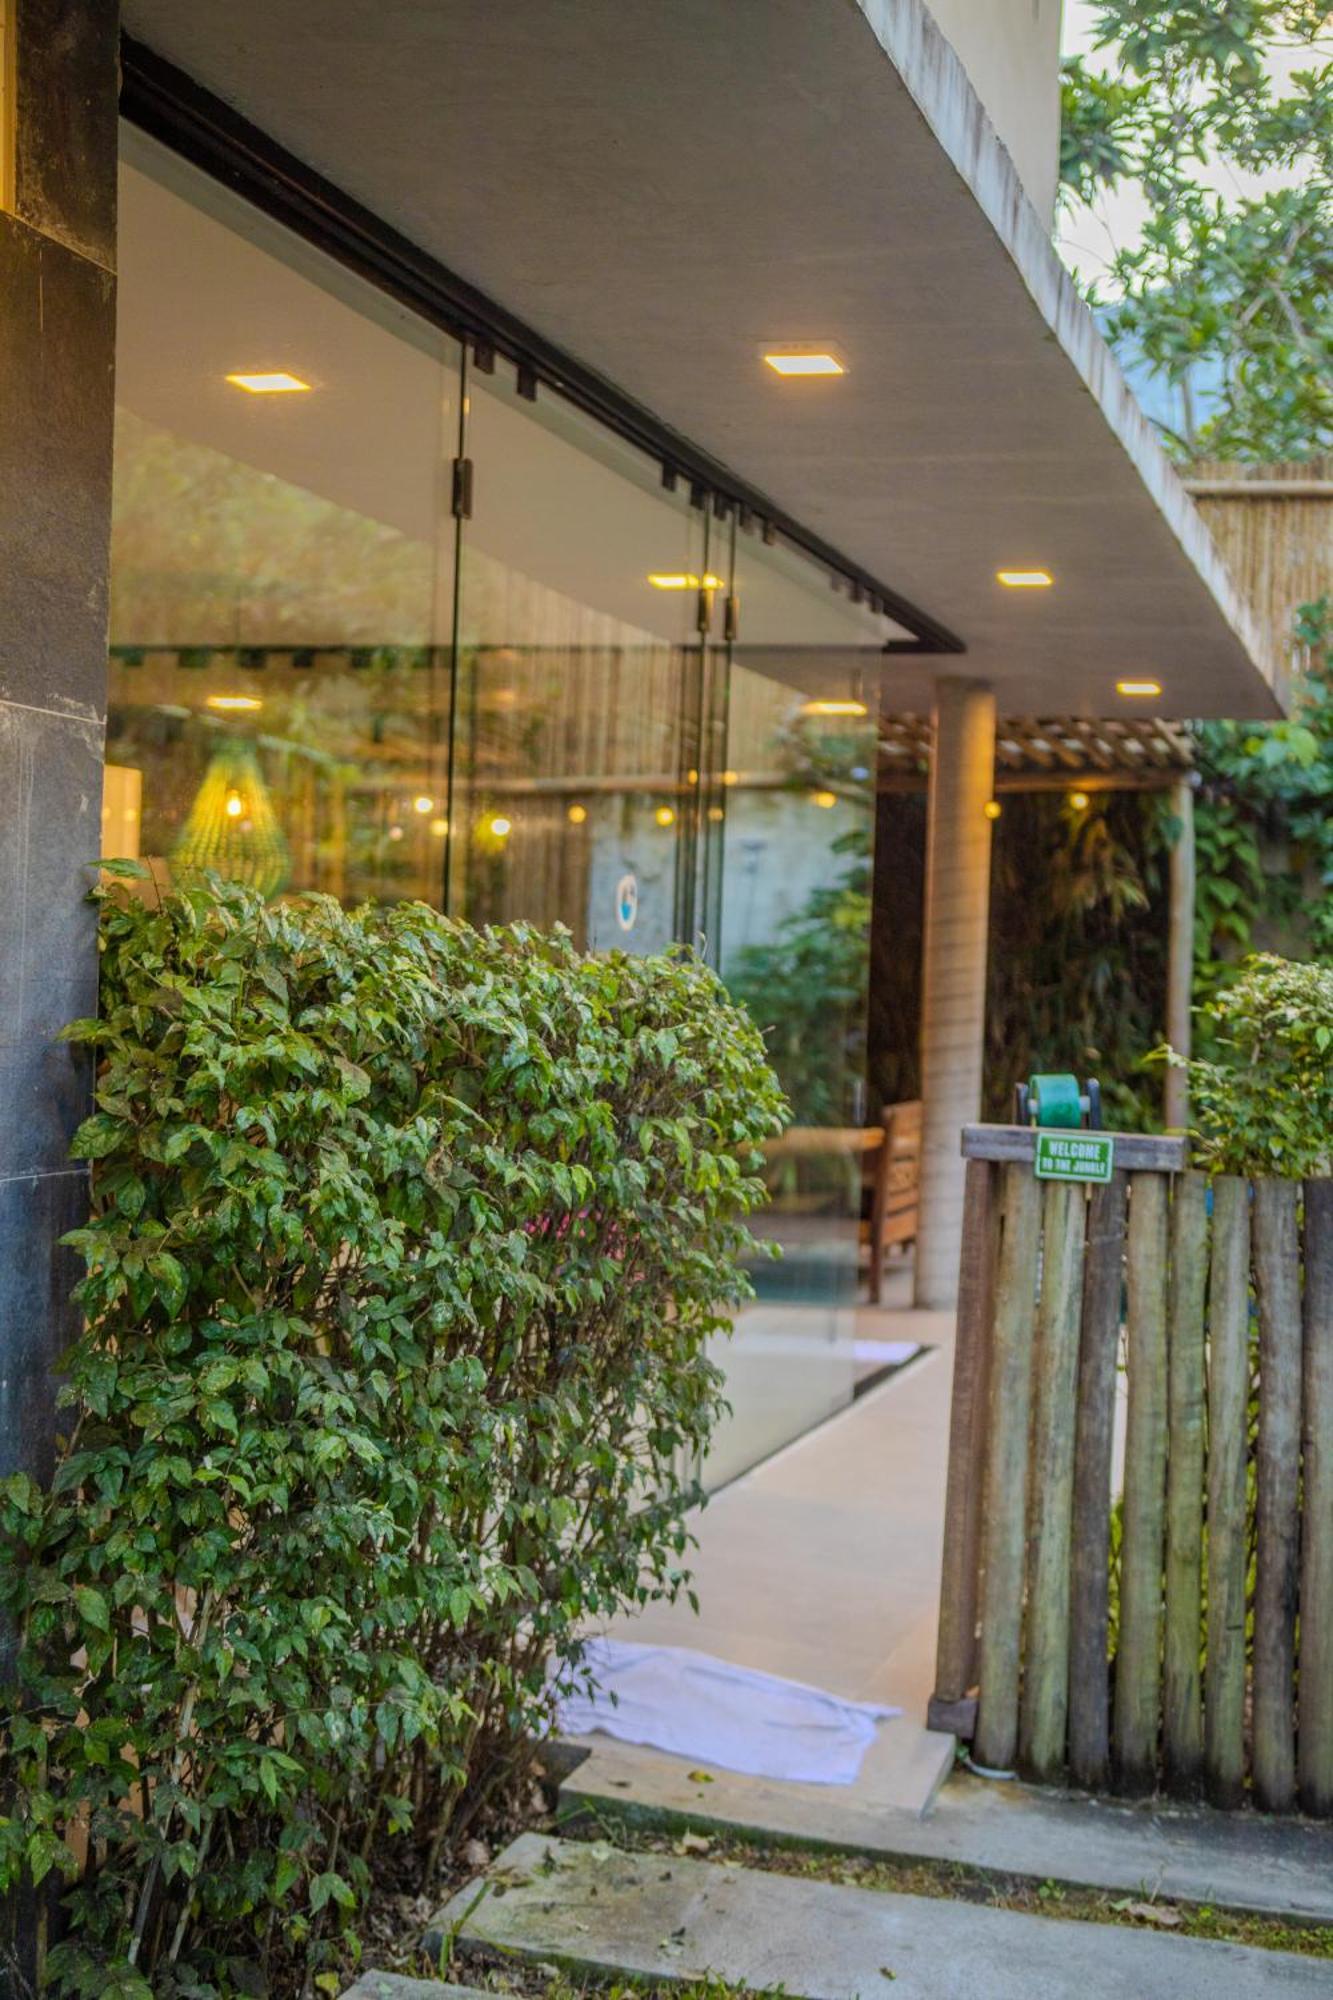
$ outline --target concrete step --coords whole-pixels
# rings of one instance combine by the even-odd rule
[[[1333,1925],[1333,1825],[1162,1803],[1125,1804],[957,1775],[948,1778],[927,1817],[914,1810],[887,1810],[876,1793],[854,1788],[793,1786],[717,1773],[706,1784],[679,1759],[632,1751],[598,1737],[594,1754],[574,1769],[561,1786],[561,1814],[570,1816],[578,1810],[800,1841],[889,1859],[934,1860],[1035,1880],[1211,1905],[1248,1913]]]
[[[1161,1936],[1127,1928],[1049,1919],[969,1904],[890,1894],[677,1857],[624,1852],[604,1842],[575,1843],[527,1833],[498,1857],[482,1900],[478,1882],[462,1890],[435,1918],[426,1942],[431,1950],[455,1927],[461,1943],[599,1975],[619,1973],[646,1980],[695,1980],[710,1976],[752,1988],[781,1987],[791,2000],[890,2000],[927,2000],[1240,2000],[1287,2000],[1287,1996],[1329,1996],[1328,1962],[1220,1943]]]
[[[354,1986],[344,1991],[341,2000],[495,2000],[495,1995],[484,1990],[442,1981],[423,1980],[385,1972],[367,1971],[360,1976]]]

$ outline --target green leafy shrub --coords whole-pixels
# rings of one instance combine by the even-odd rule
[[[1235,981],[1215,994],[1202,1010],[1209,1054],[1181,1064],[1188,1072],[1199,1162],[1213,1171],[1299,1178],[1328,1173],[1333,1138],[1333,968],[1260,953],[1247,959]]]
[[[691,1474],[720,1408],[720,1379],[703,1348],[742,1295],[758,1142],[781,1127],[784,1106],[757,1032],[696,958],[580,957],[567,939],[518,928],[478,934],[417,904],[348,913],[322,898],[268,908],[252,890],[214,883],[149,906],[110,895],[102,907],[103,1018],[69,1031],[97,1053],[97,1104],[75,1147],[93,1166],[93,1219],[78,1233],[87,1331],[67,1360],[71,1432],[49,1495],[19,1476],[0,1485],[1,1602],[20,1627],[22,1680],[0,1727],[12,1787],[0,1834],[0,1881],[64,1870],[69,1933],[49,1954],[52,1990],[91,1997],[309,1992],[354,1951],[355,1914],[387,1854],[403,1879],[426,1883],[441,1843],[516,1771],[551,1710],[547,1663],[576,1674],[583,1622],[682,1588]]]

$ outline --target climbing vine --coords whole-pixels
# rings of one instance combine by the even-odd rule
[[[1290,956],[1333,962],[1333,617],[1333,601],[1326,597],[1298,611],[1295,632],[1308,662],[1288,718],[1268,725],[1214,720],[1195,724],[1196,761],[1202,781],[1196,811],[1198,874],[1195,945],[1195,1000],[1204,1005],[1229,983],[1240,961],[1254,949],[1275,948]]]

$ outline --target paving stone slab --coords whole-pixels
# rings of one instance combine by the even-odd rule
[[[1104,1801],[960,1775],[949,1779],[929,1815],[868,1809],[835,1788],[794,1787],[717,1772],[705,1784],[678,1760],[601,1741],[561,1786],[561,1814],[584,1809],[718,1828],[897,1859],[952,1861],[990,1872],[1208,1905],[1304,1922],[1333,1924],[1333,1824],[1182,1806]]]
[[[483,1990],[442,1981],[423,1980],[385,1972],[371,1971],[362,1974],[354,1986],[344,1991],[341,2000],[496,2000],[496,1996]]]
[[[597,1973],[676,1981],[715,1977],[754,1988],[782,1988],[790,2000],[1079,2000],[1284,2000],[1331,1994],[1328,1962],[1222,1943],[1163,1936],[1125,1927],[1049,1919],[970,1904],[878,1892],[697,1860],[622,1851],[605,1842],[577,1843],[526,1833],[499,1856],[479,1902],[480,1882],[467,1886],[439,1913],[430,1930],[437,1940],[454,1927],[466,1944]]]

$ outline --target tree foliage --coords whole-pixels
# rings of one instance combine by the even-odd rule
[[[0,1483],[0,1606],[19,1626],[21,1674],[0,1719],[8,1791],[0,1831],[0,1886],[65,1873],[69,1934],[50,1954],[50,1990],[101,2000],[335,1989],[377,1861],[427,1884],[439,1843],[516,1771],[551,1710],[549,1671],[575,1673],[585,1623],[682,1588],[691,1476],[720,1409],[720,1378],[704,1349],[742,1296],[759,1143],[785,1115],[758,1033],[697,958],[580,957],[568,940],[518,928],[479,934],[418,904],[345,912],[328,898],[268,906],[252,890],[213,882],[161,902],[103,901],[103,1015],[70,1031],[99,1061],[96,1108],[76,1140],[92,1171],[93,1217],[72,1239],[83,1255],[86,1331],[66,1360],[68,1438],[49,1494],[21,1475]]]
[[[1333,791],[1333,605],[1326,599],[1302,609],[1296,629],[1310,660],[1290,718],[1276,724],[1254,725],[1225,720],[1196,723],[1194,731],[1204,788],[1197,817],[1198,885],[1196,900],[1196,996],[1207,1000],[1233,975],[1236,965],[1259,944],[1280,942],[1285,951],[1333,963],[1333,821],[1328,810]],[[1212,1017],[1205,1012],[1201,1024],[1206,1034]]]
[[[1306,0],[1174,0],[1106,0],[1097,9],[1096,45],[1114,58],[1109,68],[1075,56],[1064,65],[1061,173],[1068,199],[1091,205],[1104,191],[1130,185],[1146,205],[1140,239],[1115,249],[1104,282],[1093,291],[1113,340],[1168,387],[1173,412],[1167,437],[1181,458],[1299,459],[1333,446],[1333,68],[1328,59],[1329,9]],[[1274,53],[1295,50],[1302,63],[1284,82],[1274,81]]]
[[[1333,968],[1262,954],[1247,959],[1236,979],[1207,1003],[1209,1053],[1187,1063],[1199,1159],[1210,1171],[1300,1178],[1328,1174],[1333,1138]]]
[[[1333,68],[1329,61],[1330,9],[1304,0],[1172,0],[1106,0],[1097,10],[1098,60],[1065,63],[1062,175],[1069,201],[1092,204],[1108,189],[1134,190],[1144,210],[1141,240],[1120,248],[1092,295],[1109,338],[1136,370],[1146,369],[1170,396],[1166,443],[1183,463],[1204,456],[1262,463],[1305,459],[1333,444]],[[1212,721],[1193,725],[1198,772],[1195,988],[1198,1001],[1214,1001],[1256,944],[1333,959],[1333,840],[1325,805],[1333,782],[1333,688],[1330,684],[1330,608],[1327,600],[1301,608],[1295,632],[1309,666],[1290,719],[1276,724]],[[1198,1023],[1198,1046],[1210,1050],[1220,1018],[1205,1004]]]

